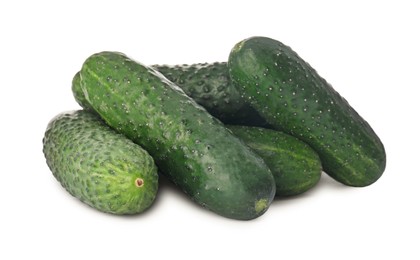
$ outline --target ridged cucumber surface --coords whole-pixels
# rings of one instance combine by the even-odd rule
[[[271,170],[276,182],[276,195],[281,197],[301,194],[309,190],[317,184],[321,176],[322,171],[322,167],[320,159],[318,155],[310,146],[298,139],[292,136],[279,131],[258,127],[254,127],[234,125],[227,126],[234,134],[240,138],[259,155],[261,156]]]
[[[276,40],[264,37],[253,37],[244,40],[235,45],[230,54],[228,64],[231,78],[238,90],[251,105],[275,128],[295,136],[309,144],[320,156],[325,172],[341,183],[352,186],[367,186],[379,179],[385,169],[386,161],[385,149],[381,141],[369,125],[329,83],[324,79],[289,47]]]
[[[151,156],[142,148],[106,125],[98,116],[84,110],[77,110],[59,114],[49,122],[48,126],[43,139],[43,151],[47,164],[55,177],[70,194],[92,207],[106,213],[119,214],[133,214],[140,213],[150,207],[155,199],[158,188],[158,179],[157,168]]]
[[[162,73],[168,79],[183,89],[184,92],[207,110],[211,114],[219,119],[226,124],[234,124],[258,126],[262,126],[266,125],[265,120],[247,103],[242,99],[238,90],[233,85],[230,78],[226,62],[216,62],[212,63],[201,63],[186,65],[153,65],[152,67]]]
[[[263,214],[268,208],[275,194],[275,182],[271,172],[263,160],[238,138],[231,133],[220,121],[212,116],[179,88],[154,69],[132,60],[122,53],[110,52],[102,52],[90,56],[84,63],[80,73],[81,86],[86,99],[99,115],[112,127],[146,149],[154,158],[161,172],[167,176],[196,202],[218,214],[229,218],[246,220],[255,218]]]

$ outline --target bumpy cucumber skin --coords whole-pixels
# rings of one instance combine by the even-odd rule
[[[81,86],[87,100],[101,117],[111,126],[145,148],[153,157],[161,172],[167,176],[197,203],[222,216],[235,219],[249,220],[262,215],[268,208],[275,194],[275,181],[269,169],[261,158],[235,136],[217,119],[213,117],[202,107],[189,97],[178,87],[152,68],[143,65],[132,60],[123,54],[114,52],[102,52],[90,56],[85,62],[81,70]]]
[[[159,71],[168,79],[173,82],[178,86],[189,96],[202,106],[211,114],[226,124],[233,124],[253,126],[268,126],[267,122],[250,106],[240,97],[239,93],[231,83],[226,62],[216,62],[212,63],[200,63],[188,65],[153,65],[152,67]],[[80,86],[80,71],[74,75],[72,86],[72,91],[75,99],[80,106],[86,110],[93,111],[90,105],[86,100],[83,92]]]
[[[317,153],[307,144],[292,136],[279,131],[257,127],[241,126],[231,125],[227,127],[237,136],[256,152],[266,163],[269,168],[270,168],[276,182],[276,196],[280,197],[291,196],[301,194],[309,190],[317,184],[321,176],[322,171],[322,167],[320,159]]]
[[[152,205],[158,189],[158,179],[157,168],[151,156],[139,146],[109,127],[97,116],[85,110],[78,110],[59,114],[54,118],[49,123],[43,139],[43,151],[47,164],[55,177],[69,193],[88,205],[103,212],[120,215],[136,214],[144,211]]]
[[[243,100],[238,92],[231,82],[226,62],[215,62],[213,63],[201,63],[186,65],[153,65],[152,67],[160,72],[168,79],[173,82],[178,86],[189,96],[202,106],[211,114],[226,124],[235,124],[255,126],[263,126],[267,124],[263,118],[248,104]]]
[[[381,141],[369,125],[326,81],[307,63],[303,60],[289,47],[275,40],[264,37],[253,37],[244,40],[235,45],[230,54],[228,64],[231,78],[238,89],[244,97],[273,127],[295,136],[309,144],[319,155],[323,165],[324,171],[336,180],[346,185],[362,187],[373,183],[380,178],[385,169],[386,161],[385,149]]]

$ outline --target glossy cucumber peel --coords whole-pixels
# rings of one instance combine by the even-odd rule
[[[219,119],[226,124],[235,124],[255,126],[262,126],[266,125],[265,120],[246,102],[241,97],[240,93],[233,85],[230,78],[226,62],[215,62],[211,63],[204,63],[177,65],[153,65],[152,67],[159,71],[168,79],[177,85],[189,96],[194,99],[197,103],[201,105],[211,114]]]
[[[310,146],[298,139],[292,136],[279,131],[257,127],[233,125],[227,127],[237,136],[242,140],[265,161],[267,165],[272,171],[276,184],[276,196],[282,197],[287,196],[291,196],[301,194],[309,190],[317,184],[321,176],[322,170],[321,162],[318,155]]]
[[[275,194],[275,184],[273,176],[263,160],[227,129],[220,121],[213,117],[173,83],[169,81],[158,72],[129,58],[123,54],[114,52],[102,52],[90,56],[84,63],[80,73],[81,86],[86,99],[99,115],[112,127],[146,149],[153,156],[160,170],[196,202],[220,215],[230,218],[247,220],[260,216],[267,210]]]
[[[375,182],[382,174],[385,169],[386,161],[386,156],[383,144],[367,122],[307,63],[302,59],[289,47],[276,40],[264,37],[253,37],[244,40],[235,45],[230,54],[228,64],[230,76],[238,90],[251,105],[275,128],[297,137],[310,145],[320,156],[324,171],[339,182],[352,186],[366,186]]]
[[[226,62],[216,62],[212,63],[200,63],[188,65],[153,65],[152,67],[162,73],[168,79],[173,82],[178,86],[189,96],[200,105],[201,105],[212,115],[226,124],[233,124],[253,126],[268,126],[264,119],[250,106],[242,99],[239,93],[233,85],[230,79]],[[78,104],[86,110],[93,110],[90,105],[86,100],[80,85],[80,72],[76,72],[72,82],[72,89],[73,95]]]
[[[47,164],[55,177],[70,194],[92,207],[103,212],[122,215],[141,213],[152,205],[158,189],[158,178],[157,169],[151,156],[142,148],[106,125],[98,116],[84,110],[78,110],[59,114],[49,123],[43,139],[43,151]]]

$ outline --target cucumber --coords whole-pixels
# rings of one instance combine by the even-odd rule
[[[168,80],[160,73],[117,52],[102,52],[90,56],[84,63],[80,72],[81,86],[86,99],[99,115],[112,127],[146,149],[153,157],[161,172],[167,176],[193,200],[208,209],[222,216],[235,219],[249,220],[262,215],[268,208],[275,194],[275,182],[271,172],[262,159],[233,134],[217,119],[212,116],[202,107],[189,97],[177,86]]]
[[[228,62],[230,76],[238,90],[244,97],[265,119],[272,127],[297,137],[310,145],[320,156],[324,171],[336,180],[346,185],[362,187],[373,183],[380,178],[385,169],[386,157],[384,146],[379,138],[367,122],[350,106],[348,102],[307,63],[301,58],[289,47],[276,40],[264,37],[251,37],[236,44],[231,51]]]
[[[72,92],[74,97],[76,101],[84,110],[94,112],[93,108],[90,105],[87,101],[84,94],[82,89],[80,85],[80,72],[77,72],[74,76],[72,82]]]
[[[180,87],[184,92],[207,110],[212,115],[226,124],[233,124],[253,126],[269,127],[265,120],[250,106],[241,98],[238,91],[231,84],[226,62],[216,62],[214,63],[202,63],[187,65],[153,65],[152,67],[162,73],[168,79]],[[75,99],[80,106],[86,110],[93,110],[85,99],[84,94],[80,86],[80,71],[73,77],[72,88],[73,94]]]
[[[219,119],[226,124],[235,124],[255,126],[262,126],[266,125],[265,120],[250,106],[243,100],[238,92],[231,82],[226,62],[215,62],[213,63],[200,63],[188,65],[152,65],[152,67],[162,73],[168,79],[177,85],[189,96],[194,99],[197,103],[201,105],[211,114]]]
[[[156,196],[158,188],[158,179],[157,168],[152,158],[144,149],[110,128],[97,116],[85,110],[78,110],[59,114],[49,122],[48,126],[43,139],[43,151],[47,164],[55,177],[69,193],[88,205],[103,212],[121,215],[141,213],[151,206]]]
[[[227,126],[231,131],[248,145],[254,151],[263,158],[273,175],[276,183],[276,196],[282,197],[301,194],[307,191],[316,185],[321,177],[322,169],[321,161],[317,153],[307,144],[292,136],[279,131],[264,128],[234,125]]]

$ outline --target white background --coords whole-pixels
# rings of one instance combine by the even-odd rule
[[[145,1],[135,4],[125,1],[36,1],[1,1],[0,6],[0,66],[1,112],[0,159],[0,259],[243,259],[381,259],[419,259],[419,201],[419,113],[418,102],[420,46],[419,38],[420,8],[412,1],[272,1]],[[230,50],[236,42],[254,35],[272,37],[290,46],[315,68],[371,125],[383,141],[387,152],[387,168],[382,178],[370,187],[352,188],[339,184],[324,175],[317,187],[302,196],[275,200],[267,213],[252,221],[238,221],[223,218],[197,206],[167,181],[163,180],[156,202],[145,214],[132,217],[118,217],[97,212],[70,196],[53,177],[46,164],[42,152],[42,139],[47,122],[60,112],[79,108],[73,99],[70,87],[72,78],[89,55],[104,50],[121,51],[145,64],[169,64],[226,61]]]

